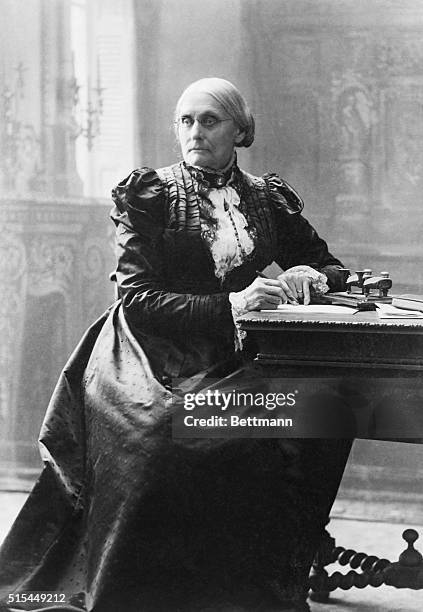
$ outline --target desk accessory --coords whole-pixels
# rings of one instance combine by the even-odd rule
[[[337,292],[329,293],[320,297],[325,301],[330,301],[331,304],[340,304],[350,306],[361,311],[370,311],[376,309],[375,302],[390,304],[393,298],[388,293],[392,286],[392,281],[389,277],[389,272],[383,271],[378,275],[373,275],[372,270],[368,269],[359,270],[350,275],[350,269],[343,269],[345,276],[345,283],[348,289],[344,292]]]

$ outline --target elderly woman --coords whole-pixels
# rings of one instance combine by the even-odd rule
[[[4,544],[0,557],[0,583],[4,597],[13,592],[12,606],[25,610],[40,607],[40,600],[25,604],[18,596],[23,591],[49,591],[66,600],[66,608],[104,612],[247,611],[306,610],[307,578],[315,549],[337,489],[350,444],[342,440],[312,440],[287,443],[273,439],[178,439],[171,434],[172,381],[183,378],[184,389],[198,389],[199,381],[226,376],[240,367],[243,358],[234,321],[241,313],[284,303],[308,303],[311,294],[327,284],[334,290],[342,288],[341,263],[329,253],[326,244],[301,214],[303,203],[294,190],[274,173],[256,177],[239,169],[235,149],[250,146],[254,139],[254,120],[240,92],[225,79],[209,78],[192,83],[183,93],[176,106],[175,127],[184,161],[162,169],[138,168],[115,188],[112,217],[117,227],[117,281],[120,300],[90,328],[64,370],[48,410],[39,441],[46,467]],[[274,261],[284,270],[275,281],[256,274]]]

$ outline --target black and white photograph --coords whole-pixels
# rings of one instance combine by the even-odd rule
[[[0,0],[0,579],[0,612],[419,612],[423,611],[423,7],[422,0]]]

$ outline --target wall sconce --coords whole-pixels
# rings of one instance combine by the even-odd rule
[[[40,140],[33,125],[24,120],[25,108],[24,102],[25,96],[25,87],[24,74],[26,70],[23,63],[19,62],[15,69],[16,75],[13,84],[5,83],[1,95],[2,114],[3,120],[0,124],[0,144],[1,148],[0,167],[3,171],[4,185],[9,191],[23,186],[18,184],[24,179],[19,175],[25,173],[28,182],[39,161],[39,152]]]
[[[88,78],[87,87],[87,102],[85,108],[81,104],[81,99],[80,92],[82,88],[75,76],[72,77],[69,85],[73,102],[75,129],[75,139],[81,136],[86,138],[88,151],[92,150],[95,139],[101,134],[101,117],[103,113],[103,93],[105,89],[101,85],[100,68],[98,58],[97,60],[97,78],[95,87],[91,87],[90,77]]]

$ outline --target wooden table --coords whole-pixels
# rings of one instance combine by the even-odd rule
[[[263,365],[272,365],[318,369],[321,374],[330,375],[345,369],[363,372],[377,371],[382,375],[390,376],[394,373],[405,375],[416,375],[423,372],[423,319],[379,319],[376,312],[359,312],[355,314],[288,314],[278,311],[272,312],[252,312],[240,318],[241,326],[258,345],[257,362]]]
[[[365,435],[358,437],[373,437],[418,442],[423,442],[423,344],[423,319],[379,319],[376,312],[359,312],[355,314],[285,313],[278,311],[264,312],[250,312],[240,319],[241,328],[247,332],[248,341],[255,346],[255,363],[266,377],[333,378],[349,382],[362,393],[370,392],[376,385],[388,391],[389,398],[397,413],[406,419],[405,431],[398,431],[398,435],[392,435],[392,424],[388,429],[389,436],[385,437],[375,429],[373,436]],[[349,572],[347,576],[328,577],[325,566],[339,557],[343,549],[334,547],[334,543],[327,533],[315,566],[314,599],[326,600],[330,591],[337,587],[348,588],[355,586],[390,584],[398,587],[423,588],[423,560],[409,550],[418,534],[412,530],[407,530],[404,537],[411,546],[402,563],[394,564],[382,561],[375,557],[366,562],[367,555],[358,559],[354,550],[342,559],[354,568],[361,568],[363,572]],[[413,389],[407,396],[407,402],[402,402],[403,394],[406,389]],[[400,411],[397,405],[401,400]]]

